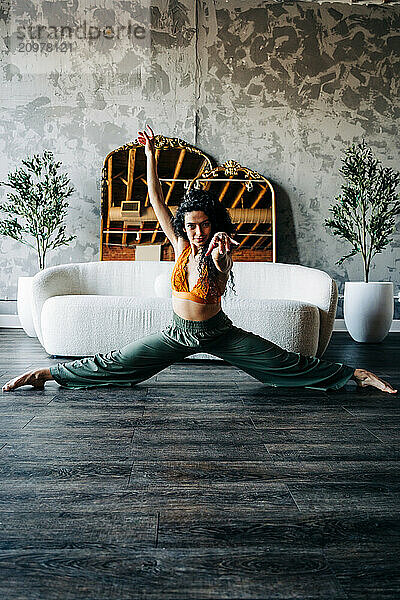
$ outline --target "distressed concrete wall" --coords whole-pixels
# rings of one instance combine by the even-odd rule
[[[339,267],[334,263],[351,248],[322,226],[330,205],[340,189],[341,154],[349,144],[365,139],[385,165],[398,169],[400,6],[262,2],[255,0],[201,0],[196,4],[190,1],[151,0],[151,5],[123,2],[106,2],[101,9],[95,2],[76,0],[71,3],[21,0],[11,17],[1,16],[2,44],[0,147],[0,181],[27,155],[50,148],[70,176],[77,191],[70,200],[66,232],[79,236],[69,245],[47,254],[46,267],[67,262],[99,260],[100,181],[103,159],[110,150],[133,139],[147,120],[159,134],[181,137],[213,156],[219,163],[231,158],[266,175],[277,188],[278,261],[298,263],[323,269],[336,279],[342,294],[344,280],[363,280],[362,258],[354,257]],[[39,57],[17,51],[16,24],[77,25],[85,19],[93,26],[116,26],[129,20],[141,22],[146,30],[145,40],[111,39],[80,39],[72,51]],[[0,240],[0,297],[16,298],[17,276],[37,273],[36,253],[4,236]],[[400,236],[397,231],[390,246],[374,260],[369,280],[392,280],[400,288]]]

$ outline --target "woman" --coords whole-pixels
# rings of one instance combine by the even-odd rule
[[[3,385],[3,391],[9,391],[23,385],[31,385],[37,389],[43,389],[45,381],[53,379],[62,386],[69,388],[86,388],[113,384],[129,386],[144,381],[173,363],[182,360],[193,353],[202,352],[213,354],[242,369],[260,381],[272,386],[304,387],[318,390],[338,389],[351,379],[355,380],[358,387],[372,386],[389,393],[398,393],[391,385],[366,370],[286,351],[268,340],[234,326],[221,307],[221,297],[229,280],[233,284],[231,251],[237,242],[230,237],[233,227],[228,211],[208,192],[199,189],[187,192],[174,218],[165,202],[156,170],[154,150],[154,133],[147,124],[149,132],[139,130],[138,139],[144,146],[147,159],[147,177],[149,197],[159,223],[174,248],[176,260],[171,280],[173,316],[172,323],[159,333],[146,336],[117,350],[25,373]]]

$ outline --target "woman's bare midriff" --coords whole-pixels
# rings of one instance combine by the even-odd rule
[[[173,297],[172,301],[173,311],[179,316],[184,319],[196,321],[203,321],[211,318],[217,314],[221,309],[221,303],[211,304],[201,304],[188,299],[179,298]]]
[[[213,317],[221,310],[221,302],[213,304],[204,304],[187,299],[179,298],[172,296],[172,301],[173,311],[179,316],[184,319],[196,321],[204,321]],[[199,277],[198,267],[191,253],[186,265],[187,277],[189,290],[193,289]],[[218,279],[218,286],[222,293],[225,288],[229,275],[220,273]],[[176,258],[179,256],[185,247],[185,244],[179,246],[175,253]]]

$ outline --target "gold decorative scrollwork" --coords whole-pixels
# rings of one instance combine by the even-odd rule
[[[248,191],[252,191],[253,187],[252,180],[257,180],[267,182],[266,178],[257,172],[241,165],[237,161],[229,160],[224,163],[210,170],[204,172],[192,180],[188,188],[189,190],[192,186],[196,189],[200,189],[200,180],[204,180],[218,177],[218,175],[223,174],[227,177],[232,178],[237,177],[239,173],[243,174],[243,178],[249,180],[244,183]]]
[[[262,178],[262,176],[257,172],[242,166],[238,162],[231,160],[227,160],[222,166],[225,170],[226,176],[237,176],[239,171],[243,173],[245,178],[252,179]]]
[[[231,160],[227,160],[222,166],[224,170],[226,176],[237,176],[238,174],[239,169],[241,168],[239,163],[235,161]]]
[[[202,151],[183,140],[179,138],[172,138],[161,135],[156,135],[154,138],[154,145],[155,149],[186,149],[193,153],[206,157],[211,167],[211,163]],[[140,143],[136,137],[135,140],[124,145],[114,150],[108,154],[106,160],[113,154],[117,153],[124,150],[128,150],[132,148],[139,147],[143,147],[143,144]]]
[[[198,149],[185,141],[179,138],[171,138],[160,135],[156,135],[154,139],[154,147],[157,149],[168,149],[166,148],[175,149],[186,149],[193,153],[203,156],[205,156],[203,152]]]

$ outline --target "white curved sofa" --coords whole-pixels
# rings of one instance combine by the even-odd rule
[[[170,322],[172,314],[169,280],[173,266],[173,262],[137,261],[101,261],[95,262],[65,264],[44,269],[35,275],[32,282],[33,302],[32,310],[35,329],[41,344],[49,354],[55,357],[80,357],[109,352],[145,335],[158,331]],[[260,262],[235,262],[233,268],[237,296],[229,290],[227,297],[222,299],[222,308],[237,326],[267,338],[285,349],[309,356],[322,356],[331,338],[337,305],[338,291],[336,282],[325,272],[304,266],[280,263]],[[198,353],[195,358],[215,358],[208,354]]]

